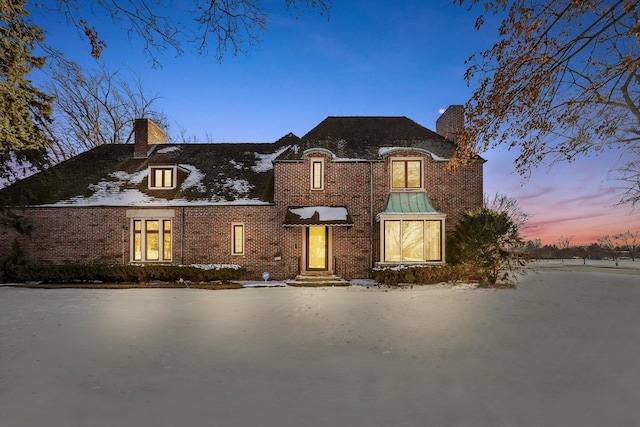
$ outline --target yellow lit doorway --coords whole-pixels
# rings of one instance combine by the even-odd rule
[[[324,226],[307,226],[306,243],[307,252],[306,257],[306,270],[320,271],[324,271],[328,270],[328,227]]]

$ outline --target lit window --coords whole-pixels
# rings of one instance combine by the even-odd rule
[[[171,243],[171,220],[144,219],[135,219],[133,221],[132,234],[132,245],[133,261],[148,262],[164,262],[171,261],[172,256]]]
[[[175,175],[175,168],[171,167],[151,167],[149,177],[149,189],[169,189],[175,187],[174,179]]]
[[[436,220],[408,219],[410,220],[385,220],[383,225],[384,245],[383,258],[385,262],[431,262],[442,261],[442,247],[441,242],[442,234],[442,221]]]
[[[321,158],[317,160],[311,160],[311,190],[323,190],[324,186],[324,162]]]
[[[422,184],[422,164],[421,160],[392,160],[392,188],[396,189],[399,188],[421,188]]]
[[[232,226],[232,255],[244,255],[244,224],[238,223],[234,223]]]

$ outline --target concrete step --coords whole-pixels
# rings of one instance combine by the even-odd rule
[[[333,275],[325,276],[308,276],[298,275],[295,279],[287,281],[286,280],[286,284],[290,286],[309,287],[341,286],[349,286],[349,282],[345,280],[338,276]]]

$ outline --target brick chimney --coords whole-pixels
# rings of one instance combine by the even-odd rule
[[[455,142],[457,132],[464,127],[464,105],[451,105],[446,109],[436,121],[436,132],[451,141]]]
[[[166,144],[166,133],[155,123],[151,120],[146,118],[135,119],[134,126],[134,158],[144,158],[148,157],[149,150],[152,145],[159,144]]]

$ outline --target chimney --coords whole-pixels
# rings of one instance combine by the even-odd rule
[[[464,105],[451,105],[446,109],[436,121],[436,132],[451,141],[455,142],[457,132],[464,127]]]
[[[150,146],[157,144],[166,144],[166,133],[155,123],[151,120],[146,118],[135,119],[134,126],[134,158],[144,158],[148,157],[149,150]]]

